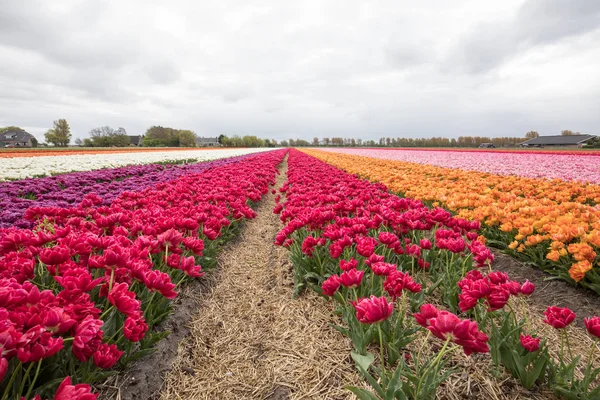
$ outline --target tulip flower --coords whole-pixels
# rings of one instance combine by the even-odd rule
[[[57,400],[97,400],[98,394],[91,393],[91,388],[88,384],[83,384],[71,385],[71,379],[68,375],[61,383],[56,391],[54,399]]]
[[[600,339],[600,317],[595,316],[595,317],[588,318],[584,318],[584,322],[587,330],[589,334],[599,339]]]
[[[333,296],[340,286],[341,282],[340,283],[340,279],[341,278],[336,275],[332,275],[324,281],[322,285],[322,293],[327,296]]]
[[[354,288],[358,287],[361,283],[364,275],[364,271],[355,269],[348,271],[346,271],[340,275],[339,280],[342,285],[348,288]]]
[[[528,335],[522,335],[521,333],[520,337],[520,341],[523,348],[529,352],[534,352],[538,350],[540,346],[540,338],[533,338],[532,336]]]
[[[547,317],[542,321],[552,326],[556,329],[563,329],[573,322],[576,316],[574,312],[567,308],[561,308],[556,306],[548,307],[544,314]]]
[[[117,346],[114,344],[109,345],[102,343],[96,350],[93,355],[93,361],[95,365],[101,368],[105,369],[109,369],[113,367],[118,361],[123,353],[123,352],[118,350]]]
[[[370,298],[365,298],[361,299],[357,302],[351,302],[356,310],[356,318],[362,323],[371,324],[385,320],[392,314],[393,308],[393,303],[388,303],[385,297],[377,297],[372,295]]]
[[[533,293],[535,289],[535,285],[528,280],[527,280],[521,285],[520,292],[525,296],[529,296]]]
[[[403,290],[407,290],[413,293],[417,293],[422,290],[422,286],[414,281],[410,275],[401,271],[394,271],[389,274],[384,283],[384,288],[393,299],[401,296]]]
[[[357,268],[358,266],[358,261],[353,258],[350,260],[340,260],[339,266],[342,271],[349,271]]]

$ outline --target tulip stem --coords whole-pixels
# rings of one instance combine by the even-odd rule
[[[25,384],[29,379],[29,374],[33,366],[33,362],[32,364],[31,362],[23,376],[21,384],[19,391],[19,395],[18,398],[20,398],[25,386]]]
[[[34,376],[33,380],[30,385],[29,389],[26,394],[24,399],[28,399],[33,389],[39,375],[39,374],[41,367],[42,361],[41,359],[38,363],[35,375]]]
[[[2,396],[2,400],[6,400],[13,383],[16,378],[17,373],[22,370],[22,365],[19,361],[19,365],[15,367],[15,368],[11,377],[5,389],[4,395]]]
[[[573,355],[571,349],[568,334],[565,327],[565,330],[564,330],[566,342],[567,348],[571,361],[573,361]]]
[[[594,353],[597,346],[597,342],[595,340],[592,344],[588,359],[588,363],[585,374],[584,381],[584,392],[587,394],[588,389],[591,382],[590,383],[591,377],[591,371],[593,364]]]
[[[384,352],[383,341],[383,335],[381,327],[382,322],[378,323],[379,338],[380,344],[380,355],[381,361],[382,375],[384,374],[385,364]]]
[[[418,398],[420,391],[420,389],[424,379],[429,372],[434,366],[438,365],[441,360],[442,357],[447,353],[446,349],[451,339],[450,335],[446,340],[443,346],[435,360],[429,366],[424,372],[419,379],[419,380],[415,394]],[[453,349],[448,350],[452,352]]]

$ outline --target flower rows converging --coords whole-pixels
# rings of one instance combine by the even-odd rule
[[[462,151],[446,150],[402,150],[380,149],[342,148],[324,148],[323,150],[390,160],[407,162],[449,168],[455,168],[470,171],[476,171],[501,175],[511,175],[532,178],[561,179],[569,181],[574,180],[600,184],[600,157],[583,153],[549,153],[541,154],[537,152]]]
[[[231,149],[208,150],[200,149],[174,151],[168,150],[162,151],[141,152],[137,151],[113,153],[99,152],[95,154],[73,154],[32,157],[0,158],[0,181],[22,179],[47,176],[76,171],[85,171],[134,165],[156,163],[167,161],[185,160],[192,159],[200,161],[206,161],[265,151],[265,149],[255,148]]]
[[[210,266],[220,242],[234,234],[239,221],[256,216],[250,206],[264,195],[274,183],[278,165],[287,152],[280,150],[250,156],[227,163],[217,163],[206,169],[188,169],[185,174],[170,175],[173,179],[135,191],[122,191],[107,206],[96,193],[86,194],[79,203],[70,207],[36,206],[26,209],[25,218],[33,224],[31,229],[0,228],[0,399],[96,399],[88,384],[99,381],[116,372],[115,365],[123,365],[148,353],[156,342],[166,335],[150,329],[169,314],[171,300],[177,296],[179,285],[187,279],[203,276],[202,267]]]
[[[101,197],[103,205],[110,205],[115,198],[122,192],[140,190],[158,183],[172,180],[184,175],[198,173],[208,169],[238,161],[251,154],[198,163],[194,163],[178,165],[170,164],[155,164],[135,165],[118,168],[69,173],[50,177],[29,179],[7,182],[0,182],[0,228],[5,228],[13,226],[24,228],[31,228],[33,223],[23,218],[25,211],[32,207],[54,207],[67,208],[79,204],[87,194],[93,193]]]
[[[578,283],[600,293],[600,279],[597,250],[600,244],[600,186],[572,181],[553,180],[506,176],[454,169],[360,156],[310,150],[305,150],[310,154],[346,171],[384,184],[392,191],[438,205],[442,205],[462,218],[477,220],[483,223],[483,232],[491,245],[502,247],[516,256],[532,262],[539,267],[568,281]]]
[[[342,323],[335,328],[351,339],[354,349],[352,356],[359,371],[370,385],[371,390],[355,387],[349,388],[361,399],[434,399],[439,386],[457,369],[448,363],[451,352],[462,351],[467,357],[477,353],[489,354],[490,369],[498,374],[507,373],[518,379],[526,389],[541,384],[564,398],[599,398],[600,389],[595,382],[600,370],[593,365],[593,353],[586,362],[570,354],[568,327],[575,319],[575,314],[567,308],[548,307],[543,321],[560,332],[561,341],[558,356],[552,356],[549,349],[558,347],[558,343],[549,343],[526,319],[514,312],[536,288],[531,282],[514,282],[506,273],[490,271],[489,266],[494,257],[479,232],[479,222],[456,217],[441,208],[427,208],[421,201],[393,196],[384,185],[365,181],[299,151],[291,150],[288,162],[288,180],[280,190],[274,213],[279,214],[284,225],[274,242],[288,249],[294,266],[295,294],[310,289],[334,300]],[[591,338],[600,338],[600,317],[585,318],[585,324]],[[329,161],[329,156],[318,155]]]

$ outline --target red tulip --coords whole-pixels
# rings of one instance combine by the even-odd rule
[[[544,314],[547,317],[542,321],[558,329],[563,329],[573,322],[576,316],[574,312],[567,308],[561,308],[556,306],[548,307]]]
[[[57,265],[66,262],[70,257],[70,251],[68,247],[64,246],[56,246],[52,248],[46,248],[41,251],[39,256],[41,262],[47,265]]]
[[[124,282],[114,285],[111,291],[108,295],[108,299],[110,303],[114,305],[119,311],[128,316],[137,316],[141,314],[141,302],[136,299],[135,293],[128,290],[128,284]]]
[[[372,264],[371,265],[371,269],[375,275],[380,276],[387,276],[391,273],[396,270],[396,265],[388,263],[382,262],[377,262]]]
[[[144,337],[148,327],[143,317],[136,319],[131,317],[127,317],[124,324],[123,329],[124,336],[129,340],[133,342],[138,342]]]
[[[341,284],[348,288],[354,288],[358,287],[361,283],[364,275],[364,271],[355,269],[348,271],[341,274],[339,278]]]
[[[538,350],[540,346],[540,338],[533,338],[532,336],[528,335],[522,335],[521,333],[520,337],[520,341],[523,348],[529,352],[534,352]]]
[[[370,324],[385,320],[392,314],[393,308],[393,303],[388,303],[386,297],[381,297],[379,298],[372,295],[370,298],[365,298],[361,299],[357,302],[352,302],[352,304],[356,310],[356,317],[361,323]]]
[[[333,296],[340,286],[341,282],[340,283],[340,278],[336,275],[332,275],[324,281],[322,285],[322,293],[327,296]]]
[[[420,242],[420,247],[425,250],[429,250],[432,249],[432,244],[430,240],[426,239],[421,239]]]
[[[55,400],[97,400],[98,394],[91,393],[91,388],[88,384],[83,384],[71,385],[71,379],[68,375],[62,382],[58,388],[55,394]]]
[[[403,290],[405,289],[411,291],[409,292],[417,293],[422,290],[422,286],[414,281],[410,275],[401,271],[394,271],[389,274],[384,283],[384,288],[390,295],[394,299],[401,296]]]
[[[123,352],[118,350],[117,346],[115,344],[107,345],[106,343],[102,343],[97,349],[93,355],[93,361],[95,365],[101,368],[105,369],[109,369],[113,367],[118,361],[123,353]]]
[[[347,261],[345,260],[340,260],[340,264],[339,265],[341,270],[344,271],[349,271],[357,268],[358,266],[358,262],[356,259],[352,258],[352,259]]]
[[[600,339],[600,317],[594,316],[596,317],[588,318],[584,318],[584,322],[587,330],[590,335],[595,336],[595,337]]]
[[[37,362],[45,358],[50,357],[64,348],[63,337],[56,338],[52,337],[52,333],[48,332],[42,327],[38,325],[30,329],[22,336],[20,340],[23,344],[17,351],[17,357],[21,363]]]
[[[420,313],[416,313],[412,315],[420,326],[426,327],[430,324],[430,320],[437,317],[440,311],[436,307],[431,304],[423,304],[420,308]]]
[[[466,319],[462,320],[454,314],[446,311],[440,311],[430,304],[425,304],[420,308],[420,313],[414,314],[417,323],[426,328],[435,336],[443,340],[449,340],[463,347],[464,354],[481,353],[488,352],[489,348],[487,344],[488,338],[485,334],[478,329],[477,323]]]
[[[95,319],[93,316],[89,315],[80,323],[76,329],[72,346],[72,351],[76,358],[85,363],[89,358],[95,352],[97,347],[102,343],[103,331],[100,329],[103,324],[103,320]]]
[[[535,290],[535,284],[532,283],[528,280],[526,280],[521,286],[520,291],[523,295],[527,296],[532,295]]]

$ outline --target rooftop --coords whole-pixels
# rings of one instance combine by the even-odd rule
[[[524,145],[574,145],[582,143],[596,137],[595,135],[555,135],[551,136],[540,136],[536,138],[530,139],[520,144]]]

